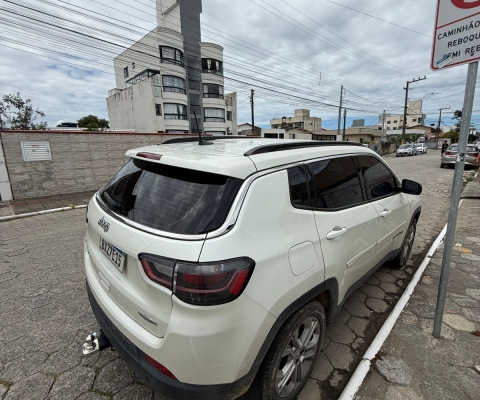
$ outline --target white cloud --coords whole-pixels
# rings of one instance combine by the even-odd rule
[[[330,31],[324,29],[279,0],[203,0],[203,40],[217,42],[224,46],[226,75],[238,81],[226,80],[226,91],[238,90],[239,108],[239,123],[250,121],[249,91],[253,87],[256,92],[256,124],[268,127],[270,118],[293,114],[295,108],[310,108],[313,115],[333,121],[339,113],[337,109],[308,101],[304,98],[337,106],[342,82],[347,90],[346,101],[349,117],[367,116],[370,123],[385,109],[400,112],[403,106],[404,86],[407,80],[427,75],[427,80],[412,85],[411,98],[424,98],[424,110],[435,120],[439,106],[451,106],[453,110],[462,108],[464,84],[448,89],[466,79],[466,66],[434,73],[429,70],[431,38],[414,33],[341,7],[325,0],[285,0],[290,4]],[[105,43],[101,44],[85,38],[81,40],[85,45],[53,41],[44,33],[27,31],[24,27],[14,31],[0,21],[0,43],[81,65],[75,66],[1,46],[0,71],[0,94],[20,92],[46,113],[49,124],[53,126],[60,120],[74,121],[89,113],[108,119],[105,99],[109,90],[115,87],[112,57],[121,51],[121,47]],[[103,0],[86,0],[82,2],[50,0],[25,0],[22,4],[60,14],[64,19],[59,25],[97,36],[124,46],[130,43],[122,37],[137,39],[155,25],[154,0],[123,1]],[[350,0],[342,0],[342,4],[430,35],[433,30],[435,1],[395,0],[379,0],[367,3]],[[68,3],[96,12],[89,18],[47,4],[49,1],[63,7]],[[74,59],[40,50],[23,47],[10,40],[21,41],[80,58]],[[93,17],[105,19],[100,14],[108,15],[111,23],[120,24],[115,19],[124,21],[122,29],[97,21]],[[18,23],[25,22],[2,11],[2,18]],[[22,9],[7,3],[4,7],[16,11]],[[68,19],[79,21],[92,27],[79,26]],[[263,9],[259,5],[279,14],[280,18]],[[116,38],[101,30],[117,33]],[[274,5],[276,11],[268,7],[264,2]],[[448,114],[444,123],[451,123]]]

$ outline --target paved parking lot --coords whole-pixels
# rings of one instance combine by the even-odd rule
[[[0,400],[27,399],[79,399],[84,400],[117,399],[163,399],[161,395],[155,394],[142,382],[137,379],[115,352],[105,351],[90,358],[82,358],[81,347],[85,337],[96,325],[87,300],[83,267],[83,237],[85,230],[85,210],[76,210],[0,223]],[[380,270],[346,302],[343,310],[334,322],[328,326],[325,347],[306,387],[300,395],[299,400],[317,400],[321,398],[337,398],[363,354],[397,300],[423,256],[446,222],[453,169],[439,169],[440,155],[431,151],[430,154],[404,158],[387,157],[387,161],[401,178],[418,180],[424,187],[422,216],[419,224],[411,262],[405,271],[392,270],[387,266]]]

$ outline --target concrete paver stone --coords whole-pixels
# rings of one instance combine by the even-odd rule
[[[346,345],[341,344],[332,342],[326,349],[325,353],[328,358],[333,366],[337,369],[342,369],[349,370],[350,366],[354,359],[354,355],[351,349]]]
[[[375,364],[378,371],[384,378],[391,382],[404,385],[409,385],[412,380],[412,371],[408,364],[400,358],[391,356],[385,356],[377,360]]]
[[[472,332],[475,330],[475,324],[469,321],[463,317],[459,315],[451,314],[445,314],[443,318],[444,323],[453,328],[457,330],[463,331]]]

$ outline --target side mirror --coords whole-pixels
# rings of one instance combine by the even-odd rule
[[[422,185],[414,181],[406,179],[405,178],[402,182],[402,191],[405,193],[415,195],[419,195],[421,194],[423,190]]]

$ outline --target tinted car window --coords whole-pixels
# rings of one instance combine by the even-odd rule
[[[288,169],[288,175],[290,191],[290,194],[292,205],[300,207],[309,207],[309,199],[307,182],[304,169],[303,167],[296,167]]]
[[[132,221],[151,228],[173,233],[184,234],[201,234],[217,229],[222,225],[229,211],[235,197],[243,181],[239,179],[197,171],[163,165],[135,159],[131,159],[101,193],[100,197],[109,209]]]
[[[321,161],[309,164],[308,168],[310,176],[310,181],[311,205],[313,208],[332,209],[348,207],[356,205],[364,201],[359,177],[351,156]]]
[[[362,175],[364,179],[367,194],[369,198],[376,198],[385,196],[397,192],[397,180],[387,167],[383,163],[382,161],[375,157],[371,156],[358,156],[357,158],[359,162]]]

